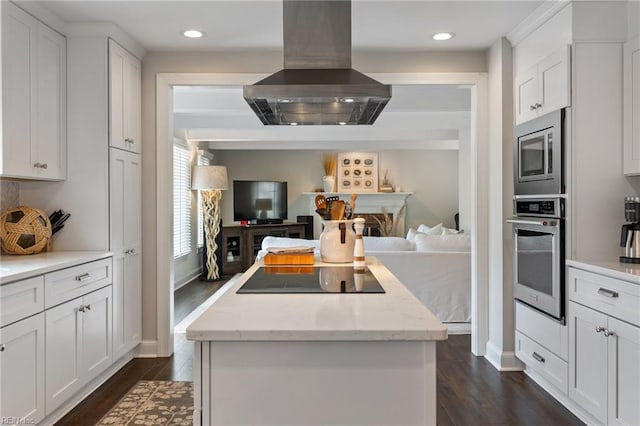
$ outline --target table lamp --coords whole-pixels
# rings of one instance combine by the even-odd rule
[[[216,254],[217,248],[216,238],[220,230],[220,210],[219,203],[222,193],[220,191],[228,189],[228,179],[226,166],[217,166],[207,165],[205,166],[194,166],[192,172],[192,189],[201,191],[202,197],[203,219],[205,234],[205,242],[207,253],[205,262],[207,270],[207,280],[216,280],[220,277]]]

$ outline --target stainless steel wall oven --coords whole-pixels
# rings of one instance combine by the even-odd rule
[[[564,301],[565,297],[564,270],[564,198],[560,196],[554,197],[534,198],[530,196],[516,196],[514,200],[514,209],[516,216],[506,221],[513,225],[514,257],[514,298],[531,306],[561,322],[565,322]]]

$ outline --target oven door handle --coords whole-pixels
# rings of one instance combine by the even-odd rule
[[[511,219],[507,219],[506,222],[509,223],[516,225],[525,225],[546,226],[556,226],[557,223],[556,220],[530,220],[518,219],[515,218]]]

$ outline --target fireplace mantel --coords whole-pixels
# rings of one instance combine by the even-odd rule
[[[398,223],[397,228],[397,236],[404,236],[406,209],[401,208],[406,205],[406,200],[413,192],[397,192],[387,193],[377,192],[375,193],[358,193],[357,196],[355,214],[378,213],[383,213],[382,208],[388,213],[391,213]],[[314,216],[314,238],[318,238],[322,230],[321,221],[320,217],[315,212],[315,199],[316,195],[321,194],[326,197],[331,196],[339,196],[342,200],[346,201],[350,200],[351,193],[330,193],[304,192],[303,195],[309,198],[309,215]]]

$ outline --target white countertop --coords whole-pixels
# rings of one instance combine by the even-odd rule
[[[76,265],[112,256],[112,252],[94,251],[54,251],[31,255],[7,255],[5,254],[0,256],[0,285],[35,276]]]
[[[608,276],[617,279],[628,281],[632,283],[640,285],[640,264],[630,264],[622,263],[617,260],[609,260],[590,260],[586,261],[566,260],[566,264],[569,266],[588,271]]]
[[[244,274],[223,287],[220,291],[226,290],[215,303],[187,328],[187,338],[191,340],[214,341],[418,341],[446,340],[448,330],[430,311],[375,258],[367,256],[367,265],[383,287],[386,293],[306,294],[235,294],[261,264],[255,264]],[[340,265],[317,262],[316,265]],[[345,267],[353,267],[347,263]]]

